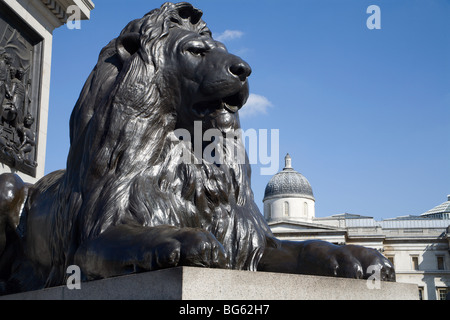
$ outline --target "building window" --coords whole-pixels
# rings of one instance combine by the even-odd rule
[[[286,201],[285,201],[283,206],[284,208],[284,216],[288,217],[289,215],[289,203]]]
[[[304,216],[307,217],[308,215],[308,206],[307,202],[304,202],[304,210],[303,208],[304,212]]]
[[[437,256],[437,269],[440,270],[445,270],[444,260],[444,256]]]
[[[419,267],[418,256],[411,256],[412,265],[412,269],[415,270],[419,270]]]
[[[418,287],[419,299],[420,300],[424,300],[424,287]]]
[[[447,296],[448,291],[449,292],[448,288],[442,287],[444,288],[438,288],[440,287],[436,288],[437,290],[437,296],[438,300],[446,300]]]

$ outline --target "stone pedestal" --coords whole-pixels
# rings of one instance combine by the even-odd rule
[[[96,281],[81,283],[81,289],[74,289],[70,290],[64,286],[0,297],[0,300],[418,300],[418,290],[417,285],[409,284],[380,282],[380,288],[368,289],[367,281],[361,280],[299,275],[272,273],[185,267],[176,268],[130,275]]]

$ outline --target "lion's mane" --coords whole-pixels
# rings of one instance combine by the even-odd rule
[[[53,264],[58,270],[52,270],[55,278],[65,274],[65,268],[72,263],[76,249],[86,240],[96,237],[110,226],[122,223],[137,223],[144,226],[167,224],[179,227],[198,227],[211,231],[223,245],[227,253],[230,268],[255,270],[264,250],[266,238],[270,231],[254,201],[250,183],[250,164],[238,164],[229,154],[227,148],[242,148],[242,141],[236,141],[235,145],[222,148],[224,164],[217,166],[202,159],[200,164],[189,164],[180,162],[180,155],[184,152],[194,156],[189,144],[177,139],[174,134],[176,119],[175,105],[179,102],[176,84],[170,83],[163,72],[166,39],[171,28],[182,28],[203,34],[212,34],[201,19],[202,12],[186,3],[176,4],[166,3],[161,7],[128,24],[117,39],[113,40],[101,51],[98,62],[85,84],[70,119],[70,138],[71,144],[65,173],[55,174],[58,181],[57,198],[54,219]],[[117,41],[126,34],[139,35],[141,46],[128,61],[122,61],[117,53]],[[48,282],[58,283],[62,280],[53,279]]]

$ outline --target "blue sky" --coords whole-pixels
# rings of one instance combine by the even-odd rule
[[[316,216],[321,217],[345,212],[370,216],[379,219],[421,213],[445,201],[450,187],[450,2],[443,0],[398,0],[394,1],[336,0],[199,0],[190,2],[205,13],[203,17],[215,36],[224,42],[229,51],[240,56],[250,64],[253,70],[249,80],[251,97],[241,116],[242,129],[279,129],[279,171],[283,168],[285,153],[290,152],[293,167],[307,177],[312,186],[316,200]],[[137,0],[94,0],[96,8],[91,12],[91,21],[81,21],[81,30],[71,30],[64,26],[54,31],[46,168],[46,173],[64,168],[69,147],[69,116],[83,85],[96,62],[101,48],[118,35],[128,22],[161,5],[161,1]],[[271,176],[260,175],[261,164],[253,165],[252,185],[256,201],[261,209],[264,189]],[[366,20],[371,16],[365,12],[369,5],[378,5],[381,13],[381,29],[368,30]]]

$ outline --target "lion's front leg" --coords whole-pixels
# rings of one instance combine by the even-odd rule
[[[316,240],[302,241],[304,242],[284,241],[280,241],[278,247],[267,247],[261,260],[258,266],[258,270],[265,271],[304,274],[326,276],[334,276],[350,278],[367,279],[375,272],[380,275],[380,280],[387,281],[395,281],[395,272],[392,263],[376,250],[354,245],[335,245],[324,241]]]
[[[76,252],[74,261],[81,269],[85,280],[91,280],[139,272],[179,266],[193,266],[219,268],[227,268],[227,263],[225,251],[221,243],[209,232],[202,229],[192,228],[177,228],[172,226],[164,225],[153,227],[144,227],[136,225],[121,225],[111,227],[96,238],[85,242]]]

